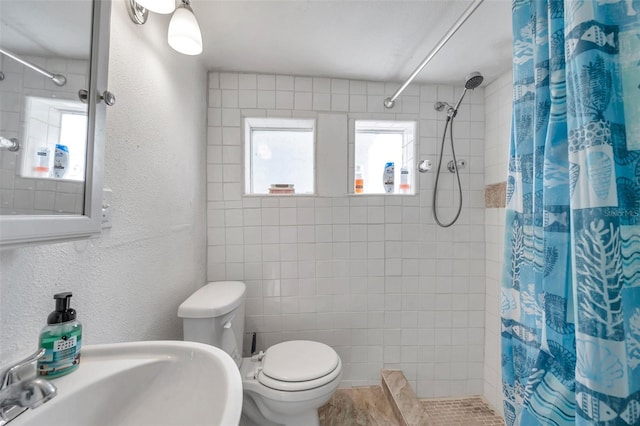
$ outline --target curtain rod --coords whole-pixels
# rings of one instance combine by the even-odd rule
[[[392,96],[385,99],[384,102],[384,106],[388,109],[393,108],[395,101],[406,88],[438,52],[467,20],[480,5],[485,0],[475,0],[463,13],[460,17],[436,45],[404,83]]]
[[[53,81],[56,85],[60,86],[64,86],[66,83],[66,77],[60,74],[54,74],[44,69],[21,58],[15,54],[7,50],[0,48],[0,53],[20,63],[45,76]]]

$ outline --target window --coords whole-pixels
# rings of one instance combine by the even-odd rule
[[[84,181],[85,173],[86,145],[87,123],[87,114],[79,114],[75,112],[63,111],[61,116],[60,125],[60,144],[67,146],[70,153],[69,155],[68,170],[63,179],[80,181]]]
[[[297,194],[313,194],[315,187],[314,174],[315,166],[315,120],[299,119],[245,118],[245,194],[270,194],[274,195]]]
[[[366,121],[356,120],[355,125],[354,192],[366,194],[383,194],[387,193],[402,194],[415,194],[414,180],[415,170],[415,143],[416,123],[399,121]],[[392,170],[386,170],[389,163],[393,164]]]
[[[23,151],[21,163],[20,176],[30,178],[40,178],[82,182],[85,178],[85,170],[87,135],[87,107],[78,101],[50,98],[27,97],[25,106],[24,137]],[[58,176],[54,171],[54,160],[57,146],[66,151],[68,158],[64,174]]]

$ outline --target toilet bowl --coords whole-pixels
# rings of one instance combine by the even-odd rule
[[[339,385],[342,375],[342,364],[340,359],[332,348],[321,343],[309,341],[288,341],[270,347],[264,354],[244,359],[240,368],[245,395],[252,398],[245,403],[254,403],[263,417],[277,424],[294,425],[318,425],[317,409],[331,398]],[[263,425],[262,419],[249,410],[245,410],[245,414],[257,424]]]
[[[223,349],[235,360],[243,379],[243,424],[254,424],[262,426],[280,425],[295,426],[318,426],[317,409],[331,398],[342,378],[342,362],[334,349],[320,342],[298,340],[279,343],[254,356],[242,358],[242,338],[244,330],[244,297],[246,288],[244,283],[236,281],[211,282],[194,293],[179,307],[178,314],[183,320],[184,339],[213,345]]]

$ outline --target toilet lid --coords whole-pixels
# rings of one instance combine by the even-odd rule
[[[335,380],[339,380],[341,376],[342,368],[340,359],[338,357],[338,363],[335,369],[325,376],[315,379],[307,381],[291,382],[276,380],[269,377],[260,371],[258,375],[258,382],[266,387],[281,391],[292,392],[297,392],[311,390],[325,385]]]
[[[310,341],[289,341],[274,345],[267,350],[263,362],[262,374],[276,381],[289,382],[303,382],[310,381],[321,378],[328,375],[334,371],[340,362],[340,359],[334,349],[322,343]]]

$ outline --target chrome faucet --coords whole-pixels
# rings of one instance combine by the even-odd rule
[[[3,370],[0,374],[0,426],[5,425],[29,408],[36,408],[53,398],[57,391],[55,386],[44,379],[38,378],[35,366],[31,367],[37,360],[44,356],[46,349],[41,349],[28,357]]]

